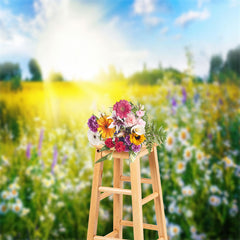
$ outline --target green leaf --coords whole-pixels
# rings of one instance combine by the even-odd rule
[[[111,149],[109,148],[105,145],[106,146],[104,146],[99,150],[97,151],[100,152],[105,151]]]
[[[135,158],[136,160],[137,153],[136,153],[132,151],[130,151],[129,154],[129,158],[130,162],[134,162]]]
[[[106,160],[108,159],[108,157],[112,158],[112,152],[108,154],[96,161],[95,164]]]

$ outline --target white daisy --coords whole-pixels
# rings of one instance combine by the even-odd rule
[[[21,213],[21,217],[26,216],[30,211],[30,209],[28,208],[23,208]]]
[[[176,164],[176,173],[181,173],[185,171],[186,167],[186,163],[182,161],[178,161]]]
[[[226,169],[228,167],[230,167],[234,165],[232,159],[228,157],[224,157],[223,161],[224,161]]]
[[[237,204],[234,203],[231,208],[230,207],[229,213],[232,217],[236,216],[238,212],[238,208]]]
[[[174,146],[175,140],[173,133],[169,133],[166,139],[165,146],[168,151],[171,151],[172,150]]]
[[[181,228],[177,225],[175,224],[171,224],[169,227],[169,233],[170,237],[172,237],[180,234],[181,230]]]
[[[18,195],[18,193],[16,189],[11,189],[10,193],[11,197],[12,198],[16,198]]]
[[[190,232],[193,234],[196,234],[197,232],[197,230],[195,226],[191,226],[190,228]]]
[[[1,215],[5,214],[7,214],[5,213],[9,210],[8,209],[7,205],[3,202],[4,203],[0,203],[0,214],[3,214]]]
[[[215,195],[211,195],[209,198],[209,201],[210,205],[215,206],[219,206],[221,204],[221,200],[220,197],[219,197]]]
[[[213,194],[216,193],[220,193],[221,192],[219,188],[217,186],[213,185],[210,187],[211,194],[212,192]]]
[[[192,187],[190,186],[186,186],[182,188],[182,194],[185,196],[190,196],[194,195],[195,192],[194,191]]]
[[[22,204],[20,203],[14,203],[11,208],[13,212],[14,211],[16,213],[20,213],[22,209]]]
[[[1,195],[2,199],[5,200],[11,199],[11,195],[9,191],[3,191]]]
[[[103,144],[103,141],[100,140],[100,134],[99,132],[95,132],[97,133],[90,131],[92,130],[88,130],[88,134],[86,135],[88,135],[88,139],[91,145],[95,146],[99,146],[99,145]]]
[[[192,157],[192,149],[189,147],[185,149],[184,152],[183,156],[186,161],[189,161]]]
[[[204,156],[203,152],[199,151],[197,151],[196,154],[197,163],[200,164],[201,164],[204,158]]]
[[[189,133],[187,129],[186,128],[182,128],[184,129],[181,129],[178,135],[178,137],[179,141],[183,144],[185,144],[189,138]]]

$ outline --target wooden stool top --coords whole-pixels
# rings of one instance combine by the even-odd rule
[[[102,156],[103,157],[112,152],[113,152],[113,153],[112,157],[114,158],[129,159],[129,157],[130,157],[128,152],[118,152],[112,148],[112,149],[104,151],[101,152]],[[141,148],[140,152],[138,153],[137,157],[140,158],[148,154],[149,154],[148,149],[147,150],[146,145],[143,145]],[[98,152],[103,146],[104,145],[100,145],[98,146],[94,146]],[[157,144],[154,144],[153,148],[157,146]],[[153,150],[152,148],[151,153]]]

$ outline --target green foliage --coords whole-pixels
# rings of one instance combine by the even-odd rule
[[[18,76],[17,76],[11,79],[11,90],[14,91],[21,90],[22,89],[21,82],[21,78]]]
[[[31,76],[31,81],[42,81],[42,74],[41,69],[36,59],[30,59],[29,63],[28,65]]]
[[[14,78],[21,78],[21,71],[20,67],[18,63],[4,62],[6,63],[0,64],[0,81],[8,81]]]
[[[64,79],[61,73],[59,72],[51,72],[49,76],[49,81],[52,82],[60,82],[64,81]]]

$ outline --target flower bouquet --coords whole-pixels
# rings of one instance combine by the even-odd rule
[[[92,115],[88,120],[88,137],[89,141],[93,146],[100,147],[100,152],[103,151],[110,150],[111,152],[97,161],[98,162],[103,161],[111,157],[114,151],[121,152],[129,152],[129,157],[131,161],[134,161],[141,149],[144,144],[150,153],[155,142],[159,145],[165,140],[166,136],[164,131],[162,127],[157,129],[155,124],[151,121],[150,122],[146,112],[143,105],[139,104],[135,105],[127,100],[121,100],[118,102],[116,102],[111,110],[111,115],[106,115],[105,113],[101,113],[99,117]]]

